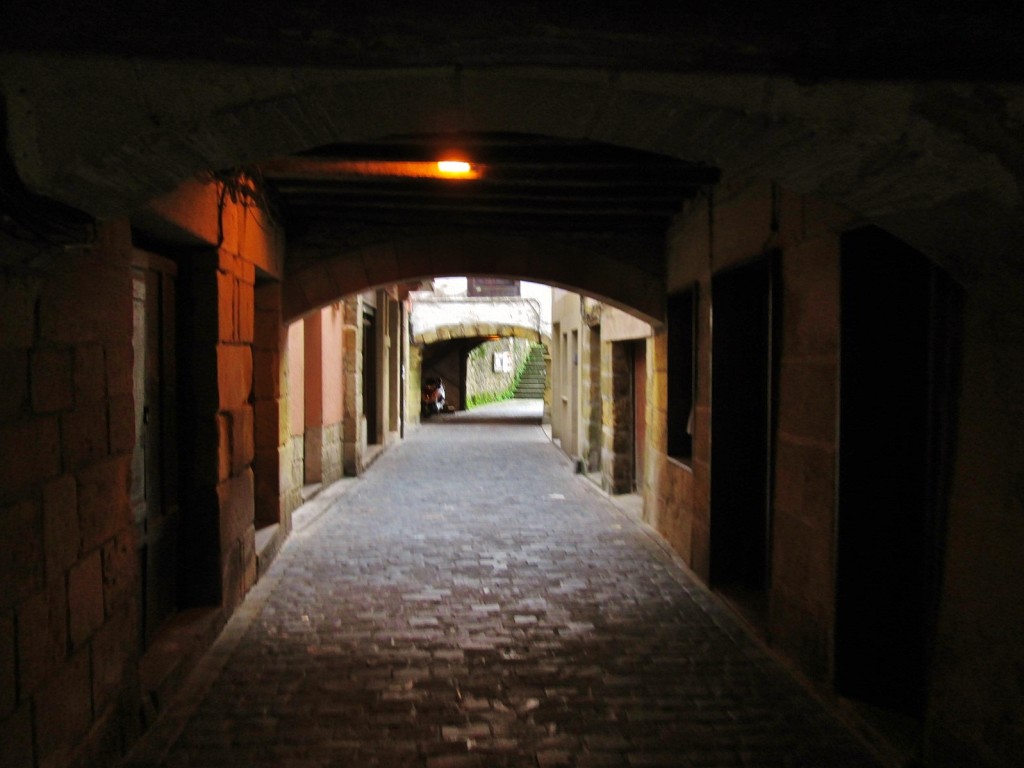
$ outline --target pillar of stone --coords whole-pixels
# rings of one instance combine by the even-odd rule
[[[257,528],[288,521],[291,510],[282,494],[280,470],[285,441],[281,426],[286,410],[286,380],[284,376],[287,366],[282,363],[282,351],[285,347],[286,331],[281,321],[280,283],[267,283],[255,289],[256,312],[254,350],[254,388],[253,393],[255,417],[255,519]]]
[[[362,301],[361,296],[355,295],[346,298],[343,303],[342,349],[343,353],[343,395],[342,462],[345,475],[356,476],[362,473],[363,449],[365,430],[363,423],[362,382],[362,344],[363,324]]]
[[[344,375],[343,364],[343,325],[344,313],[340,302],[321,309],[322,408],[321,453],[321,477],[324,484],[332,483],[343,475],[342,447]]]
[[[601,345],[601,357],[602,437],[601,466],[603,489],[615,495],[632,491],[633,407],[632,377],[633,372],[628,344],[623,342],[609,342]]]
[[[304,409],[303,416],[303,450],[304,460],[303,483],[307,485],[320,482],[322,478],[323,416],[323,378],[322,313],[318,311],[305,317],[302,323],[304,335],[303,345],[304,353],[303,388]]]
[[[388,352],[387,365],[389,376],[388,398],[389,400],[387,429],[390,434],[396,434],[400,432],[401,426],[401,364],[402,336],[400,323],[401,315],[401,306],[399,302],[389,298],[387,305],[387,326]]]
[[[304,321],[300,320],[289,325],[287,332],[287,349],[286,353],[288,382],[286,420],[282,426],[286,448],[282,456],[281,473],[282,491],[289,500],[295,500],[296,506],[300,503],[304,476],[305,452],[304,430],[305,420],[305,355],[304,346],[305,338]]]
[[[255,492],[252,466],[255,452],[253,407],[251,401],[253,382],[253,352],[255,305],[254,297],[255,271],[253,264],[234,252],[222,247],[217,254],[217,337],[216,344],[218,401],[216,417],[219,435],[219,454],[217,496],[219,511],[220,564],[223,600],[229,608],[237,604],[256,578],[255,537]]]

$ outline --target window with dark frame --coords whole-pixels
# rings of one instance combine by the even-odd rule
[[[698,296],[698,285],[695,283],[685,291],[669,295],[667,305],[667,347],[668,351],[667,372],[667,428],[668,456],[688,463],[692,457],[693,435],[693,411],[695,399],[695,364]]]

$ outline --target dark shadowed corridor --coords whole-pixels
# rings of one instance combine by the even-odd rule
[[[235,616],[184,692],[129,757],[129,766],[444,766],[867,766],[876,764],[853,738],[760,650],[647,530],[579,477],[536,424],[460,423],[430,422],[386,454],[322,515],[295,533]]]

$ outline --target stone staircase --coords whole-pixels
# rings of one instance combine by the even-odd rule
[[[543,399],[546,381],[546,368],[544,360],[544,346],[535,344],[531,349],[522,375],[514,395],[518,399]]]

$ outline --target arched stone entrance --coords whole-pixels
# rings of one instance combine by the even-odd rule
[[[934,258],[960,259],[979,235],[996,225],[1016,227],[1013,213],[1021,205],[1011,106],[1024,100],[1024,88],[1015,84],[974,86],[938,82],[925,85],[870,81],[834,81],[804,85],[784,76],[669,73],[552,67],[357,69],[245,68],[214,63],[128,62],[111,56],[80,59],[19,59],[17,67],[6,67],[1,84],[8,95],[8,140],[18,172],[29,188],[104,218],[132,212],[187,178],[212,168],[240,167],[311,147],[401,133],[505,130],[599,141],[714,164],[735,181],[768,177],[795,191],[837,203],[882,224]],[[967,213],[966,197],[987,212],[982,222]],[[186,97],[201,82],[202,99]],[[992,98],[1007,106],[1002,110],[989,109]],[[139,98],[141,92],[164,98]],[[929,209],[943,215],[922,216]]]
[[[654,236],[607,233],[574,238],[563,234],[510,234],[506,232],[452,232],[393,239],[340,253],[327,248],[300,247],[294,255],[298,265],[293,270],[286,268],[282,298],[284,316],[291,319],[331,302],[337,297],[379,285],[405,282],[441,275],[471,275],[520,278],[581,291],[659,324],[664,312],[663,269],[657,266],[665,243]]]

